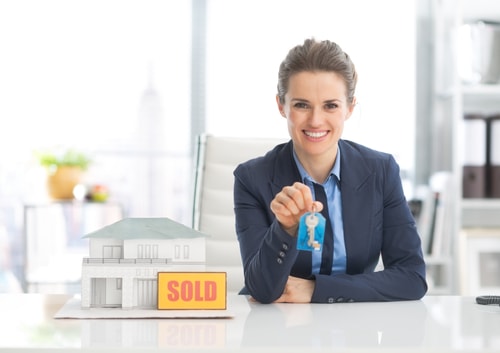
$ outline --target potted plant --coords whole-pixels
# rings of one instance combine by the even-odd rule
[[[54,199],[73,199],[73,188],[81,182],[84,171],[89,167],[91,160],[86,154],[73,149],[58,151],[49,151],[37,152],[36,155],[41,166],[45,167],[47,171],[47,188],[49,196]]]

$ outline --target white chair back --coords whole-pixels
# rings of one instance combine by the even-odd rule
[[[255,138],[221,137],[209,135],[202,135],[198,138],[196,166],[193,213],[193,228],[208,235],[206,247],[206,259],[207,271],[221,271],[227,273],[227,291],[238,292],[244,285],[243,270],[237,237],[235,231],[233,192],[234,180],[233,171],[239,163],[264,154],[278,144],[286,141],[286,139],[270,138]]]

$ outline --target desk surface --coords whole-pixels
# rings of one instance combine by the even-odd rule
[[[0,294],[0,352],[39,351],[51,352],[57,348],[59,352],[71,351],[100,352],[119,350],[134,351],[193,351],[210,350],[214,351],[273,352],[367,352],[375,350],[382,352],[500,352],[500,306],[478,306],[472,297],[446,296],[428,296],[419,301],[383,303],[299,304],[275,304],[265,305],[249,302],[243,297],[231,293],[228,297],[228,306],[236,315],[231,319],[101,319],[95,320],[53,319],[54,314],[71,298],[66,295],[16,294]]]

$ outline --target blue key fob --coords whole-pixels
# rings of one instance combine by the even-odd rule
[[[326,221],[322,214],[314,212],[310,212],[304,214],[301,218],[299,224],[297,239],[297,249],[301,250],[312,251],[321,251],[323,243],[324,238],[325,228]]]

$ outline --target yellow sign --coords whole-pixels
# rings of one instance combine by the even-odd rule
[[[226,280],[227,273],[223,272],[158,272],[158,301],[157,306],[159,310],[166,309],[186,310],[197,309],[210,309],[225,310],[227,301]]]

